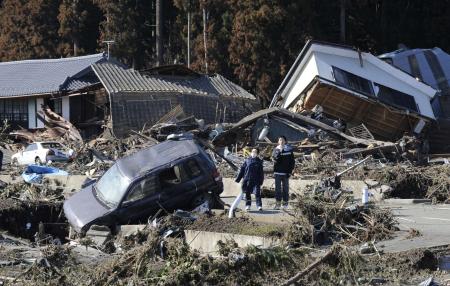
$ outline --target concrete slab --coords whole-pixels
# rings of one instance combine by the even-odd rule
[[[220,196],[234,196],[238,195],[241,191],[241,184],[235,182],[233,178],[223,178],[224,187],[224,191]],[[348,189],[353,191],[355,195],[355,198],[360,199],[361,197],[361,190],[367,185],[361,180],[344,180],[340,183],[342,183],[343,188]],[[290,191],[293,192],[302,193],[308,185],[317,184],[318,180],[292,179],[290,179]],[[275,186],[274,179],[270,178],[266,178],[262,186],[269,188],[274,188]]]
[[[252,219],[258,223],[279,224],[283,225],[291,223],[293,218],[287,211],[280,210],[266,209],[267,210],[260,211],[256,210],[252,210],[248,212],[243,211],[239,211],[235,212],[235,217],[248,217]],[[223,214],[225,210],[212,210],[213,213],[219,214]],[[225,213],[228,214],[228,210],[226,210]]]
[[[398,204],[396,205],[384,205],[384,207],[389,207],[393,211],[399,222],[400,231],[395,238],[387,241],[378,242],[377,247],[387,252],[399,252],[414,249],[436,247],[450,245],[450,205],[411,204],[405,205]],[[422,236],[411,238],[407,238],[411,228],[421,231]]]
[[[431,204],[432,201],[429,199],[398,199],[393,198],[389,199],[384,199],[383,202],[384,204],[401,205],[420,204]]]
[[[118,227],[118,237],[128,237],[128,236],[137,234],[139,231],[143,231],[147,226],[146,224],[142,224],[140,225],[122,225]]]
[[[264,248],[272,247],[280,244],[279,240],[275,238],[268,238],[257,236],[224,233],[203,231],[189,230],[185,230],[184,233],[185,233],[186,241],[191,248],[199,251],[203,253],[214,254],[218,253],[218,249],[217,244],[220,240],[224,242],[227,240],[233,240],[237,243],[239,247],[245,247],[251,245],[258,246]]]

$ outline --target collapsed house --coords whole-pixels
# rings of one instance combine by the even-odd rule
[[[274,96],[271,105],[281,107],[297,113],[311,111],[317,106],[328,117],[344,121],[348,130],[354,127],[364,130],[367,135],[376,139],[394,141],[400,139],[404,134],[421,133],[436,119],[430,102],[435,95],[436,90],[429,86],[415,79],[408,74],[379,59],[369,53],[365,53],[350,47],[314,41],[309,41],[299,55]]]
[[[46,119],[38,116],[46,106],[81,130],[81,136],[86,137],[98,134],[109,118],[115,135],[120,137],[129,134],[131,130],[141,130],[144,126],[150,127],[162,117],[179,105],[185,113],[198,119],[204,119],[205,123],[236,122],[258,108],[256,97],[220,75],[202,75],[182,66],[169,66],[150,69],[140,72],[126,67],[106,54],[100,54],[59,59],[30,60],[0,63],[0,121],[7,120],[11,128],[40,129],[45,127]]]
[[[255,97],[239,86],[233,83],[219,74],[211,75],[200,74],[185,67],[177,65],[153,68],[141,72],[131,69],[127,69],[111,63],[100,63],[92,65],[93,69],[105,88],[109,96],[111,108],[112,128],[115,135],[119,137],[126,135],[132,130],[139,130],[146,126],[151,126],[163,116],[176,107],[180,105],[186,114],[191,115],[208,123],[237,122],[243,117],[257,110],[257,102]]]
[[[426,49],[409,49],[404,48],[378,56],[379,58],[411,75],[415,78],[435,88],[438,92],[432,101],[432,105],[435,117],[437,118],[437,122],[433,125],[428,137],[430,143],[430,147],[433,152],[446,152],[450,151],[450,63],[450,55],[446,53],[440,48]]]

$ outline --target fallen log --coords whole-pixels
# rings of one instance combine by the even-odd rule
[[[285,286],[293,284],[303,277],[309,273],[322,263],[327,259],[333,254],[335,249],[333,248],[332,248],[323,256],[315,261],[315,262],[311,264],[306,268],[302,271],[298,273],[294,276],[284,283],[281,285]]]

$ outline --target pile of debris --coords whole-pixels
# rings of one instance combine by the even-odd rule
[[[382,183],[389,185],[392,189],[388,196],[395,198],[412,198],[421,199],[425,198],[430,199],[435,203],[448,203],[450,200],[450,166],[448,165],[421,167],[417,167],[405,165],[399,165],[385,168],[381,171],[374,174],[373,177]]]
[[[418,164],[421,159],[421,143],[415,136],[406,136],[396,142],[392,142],[376,140],[364,126],[355,129],[351,128],[344,130],[342,122],[334,122],[326,117],[311,113],[295,113],[281,108],[272,107],[254,113],[244,118],[227,130],[215,137],[212,141],[216,147],[237,146],[243,148],[248,145],[260,147],[262,155],[266,158],[270,157],[272,149],[276,146],[277,137],[282,135],[288,137],[289,143],[294,149],[298,163],[309,162],[320,162],[325,157],[332,155],[334,160],[344,162],[350,159],[356,160],[364,156],[371,155],[380,160],[387,162],[411,161]],[[335,166],[326,166],[326,168]]]
[[[10,135],[21,141],[28,142],[45,141],[58,139],[58,141],[62,141],[61,140],[77,144],[81,143],[83,141],[80,133],[76,127],[71,123],[61,116],[54,112],[48,107],[43,107],[42,110],[37,113],[37,117],[44,123],[45,129],[42,131],[31,132],[27,130],[22,128],[10,133]]]

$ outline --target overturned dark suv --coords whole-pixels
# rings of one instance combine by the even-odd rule
[[[209,155],[193,140],[170,141],[170,140],[142,150],[130,156],[120,159],[96,182],[86,187],[66,200],[64,204],[64,212],[70,224],[76,232],[84,233],[93,224],[112,227],[116,225],[127,224],[146,219],[161,209],[172,211],[176,209],[190,209],[204,201],[206,197],[210,198],[223,192],[222,179]]]

